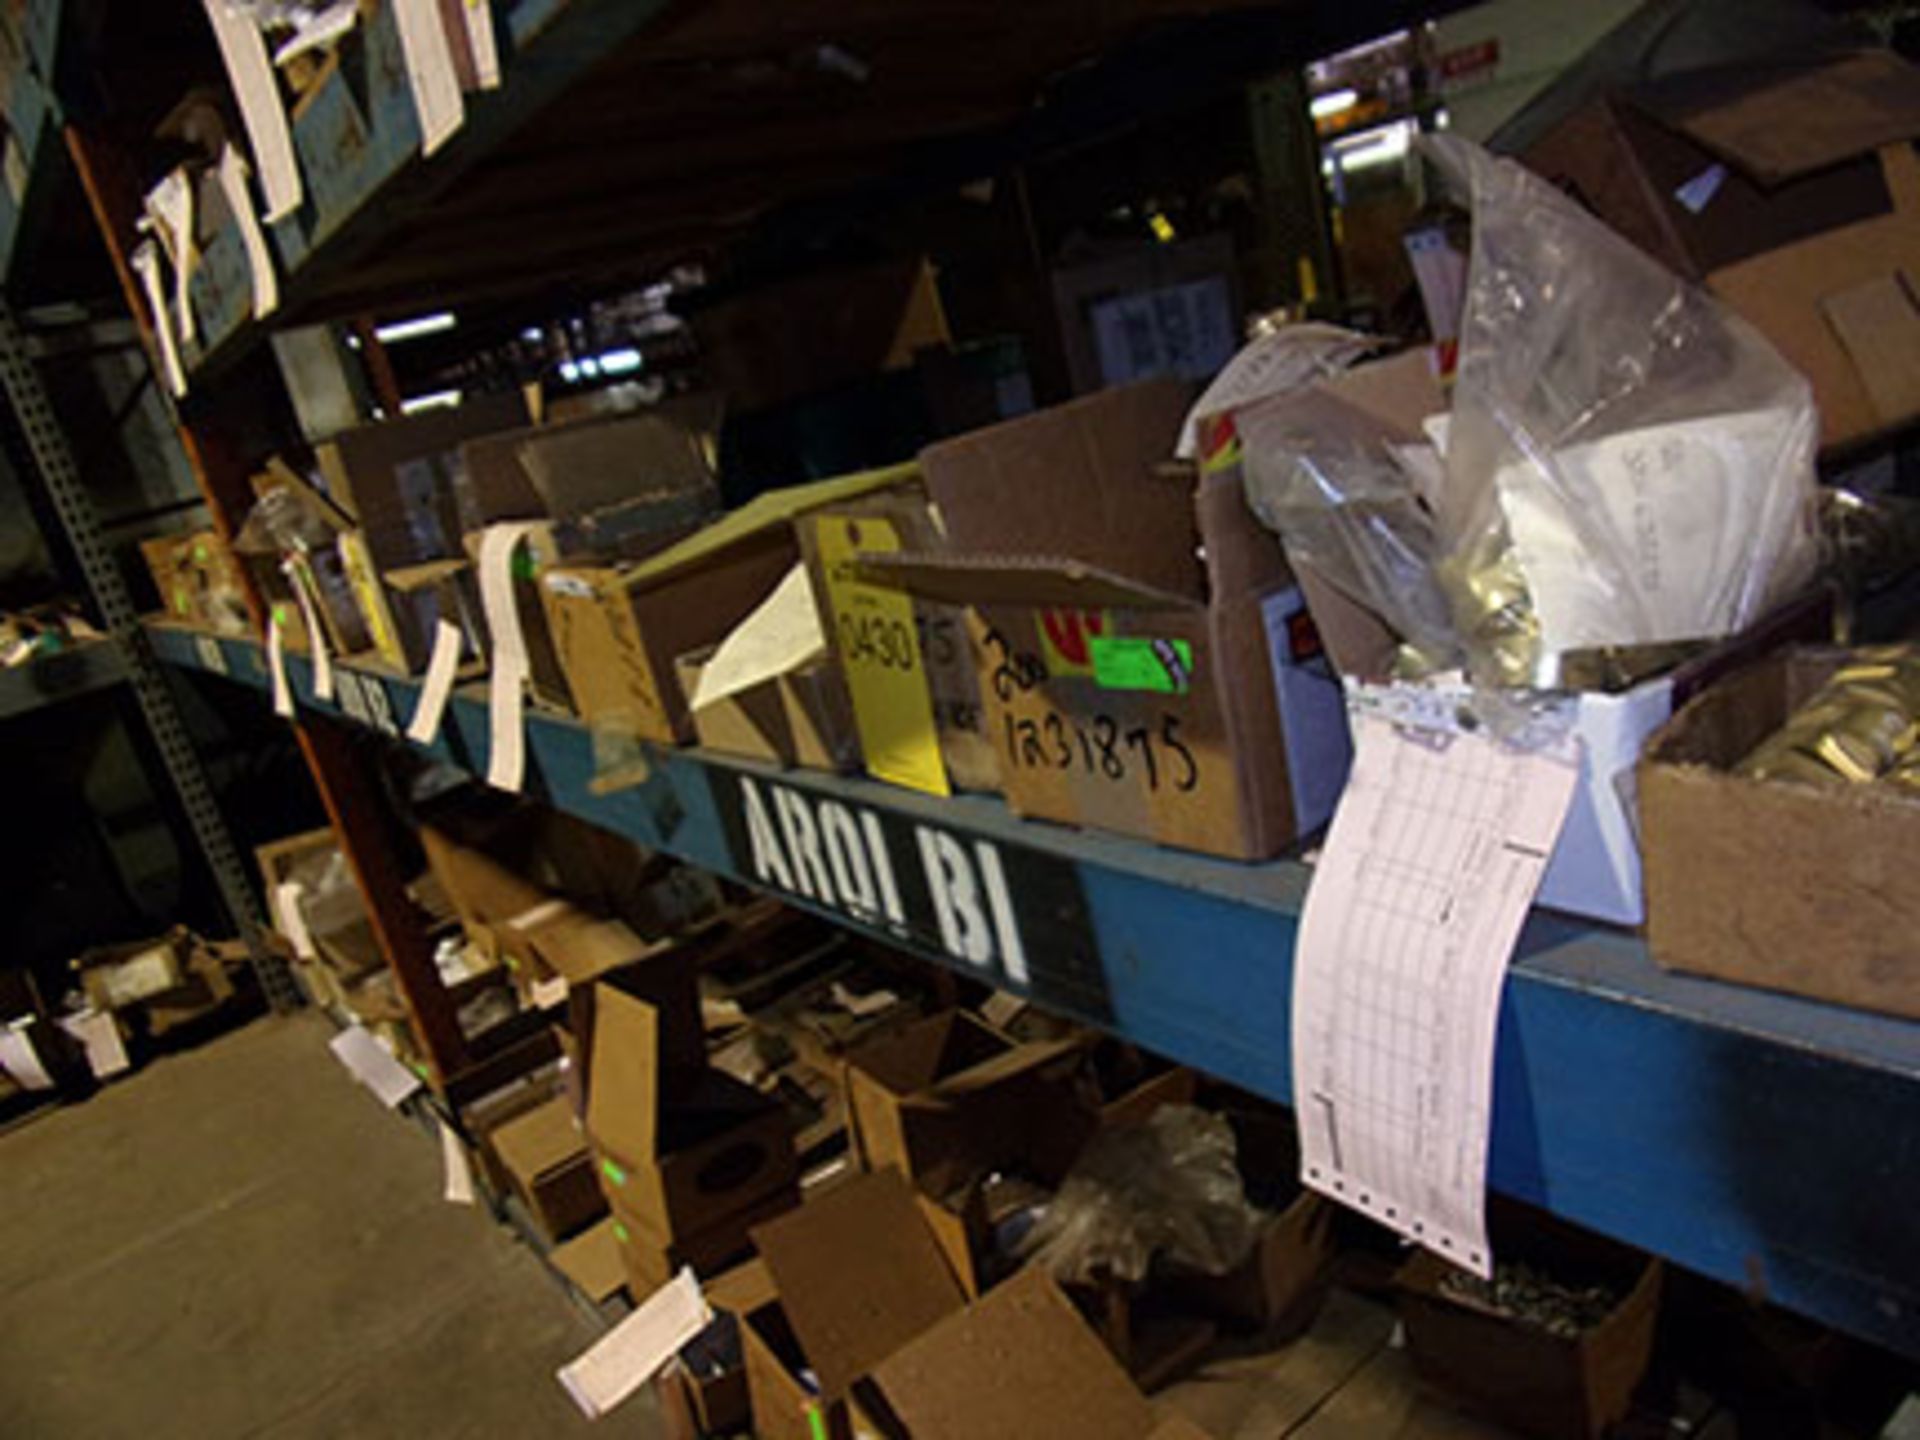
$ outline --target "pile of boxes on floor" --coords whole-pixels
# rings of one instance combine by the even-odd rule
[[[23,971],[0,972],[0,1104],[49,1094],[84,1094],[88,1085],[130,1072],[145,1047],[191,1041],[254,1011],[248,950],[244,941],[211,942],[184,927],[148,940],[94,947],[71,961],[74,983],[57,1006],[47,1006],[31,976]]]

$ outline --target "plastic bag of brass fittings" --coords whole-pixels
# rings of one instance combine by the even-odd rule
[[[1040,1262],[1061,1282],[1086,1283],[1106,1274],[1127,1282],[1142,1280],[1158,1258],[1210,1275],[1226,1274],[1245,1261],[1257,1239],[1263,1215],[1247,1201],[1238,1167],[1233,1132],[1225,1118],[1184,1104],[1161,1107],[1145,1124],[1104,1131],[1091,1141],[1022,1246],[1022,1256]]]
[[[1739,773],[1754,779],[1835,787],[1874,783],[1888,784],[1920,797],[1920,651],[1903,645],[1856,650],[1825,684],[1789,715],[1782,727],[1760,743],[1738,766]]]
[[[1426,153],[1470,202],[1473,238],[1458,365],[1435,519],[1447,557],[1442,577],[1477,680],[1503,684],[1557,685],[1558,657],[1569,652],[1711,639],[1738,631],[1806,585],[1817,566],[1814,456],[1819,428],[1809,385],[1756,331],[1704,291],[1665,269],[1544,180],[1457,137],[1433,137]]]

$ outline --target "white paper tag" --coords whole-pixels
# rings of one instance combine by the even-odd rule
[[[55,1087],[39,1056],[26,1027],[28,1022],[22,1022],[17,1026],[0,1026],[0,1068],[19,1085],[30,1091],[50,1090]]]
[[[329,1045],[330,1050],[356,1081],[364,1085],[389,1109],[396,1108],[423,1085],[420,1078],[402,1063],[369,1030],[354,1024],[336,1035]]]
[[[172,261],[174,276],[173,305],[178,336],[182,344],[194,344],[197,339],[197,323],[191,299],[190,283],[199,258],[194,236],[195,216],[195,193],[193,184],[184,167],[177,167],[162,178],[145,197],[145,209]]]
[[[443,619],[437,622],[432,650],[413,716],[406,732],[407,738],[417,745],[431,745],[437,739],[456,676],[464,642],[462,631],[456,623]]]
[[[138,275],[148,303],[165,379],[171,394],[178,399],[187,393],[188,383],[174,334],[172,309],[167,300],[160,270],[161,258],[158,243],[150,237],[139,242],[130,256],[130,263]]]
[[[1484,1210],[1495,1038],[1502,987],[1514,945],[1569,806],[1578,772],[1577,749],[1568,737],[1546,751],[1511,750],[1485,733],[1444,733],[1397,728],[1381,714],[1357,708],[1350,716],[1356,742],[1353,769],[1310,883],[1294,960],[1292,1027],[1294,1102],[1301,1134],[1303,1182],[1482,1277],[1491,1274]]]
[[[198,635],[193,638],[196,655],[204,669],[217,675],[228,676],[230,672],[223,650],[218,640],[208,635]]]
[[[252,313],[255,319],[265,319],[277,309],[279,298],[275,265],[252,198],[247,162],[237,148],[228,143],[222,151],[218,171],[222,191],[239,228],[249,267],[253,300]]]
[[[518,792],[523,785],[525,761],[524,704],[529,662],[519,619],[512,569],[515,553],[538,522],[490,525],[482,535],[478,564],[483,611],[493,642],[489,688],[490,743],[487,780],[494,787]]]
[[[437,1122],[440,1136],[444,1174],[444,1198],[449,1204],[473,1205],[475,1199],[474,1180],[466,1146],[457,1133],[441,1118]]]
[[[406,61],[410,86],[421,133],[421,154],[431,156],[464,124],[464,100],[438,0],[392,0],[393,11]]]
[[[62,1029],[84,1046],[90,1069],[96,1079],[104,1080],[125,1072],[131,1068],[117,1021],[111,1013],[89,1008],[78,1013],[62,1017],[58,1022]]]
[[[318,960],[319,956],[300,905],[306,890],[299,880],[288,880],[276,884],[272,896],[272,910],[277,929],[287,940],[299,958],[310,961]]]
[[[316,700],[331,702],[335,699],[336,691],[333,663],[325,633],[321,625],[310,587],[296,562],[289,560],[282,566],[291,584],[307,631]]]
[[[225,0],[203,0],[244,124],[267,202],[265,219],[270,223],[281,220],[298,208],[303,198],[301,175],[287,115],[263,36],[252,11]]]
[[[597,1419],[627,1399],[712,1321],[712,1311],[691,1268],[682,1270],[577,1359],[557,1372],[559,1381],[587,1418]]]
[[[564,977],[556,976],[551,978],[535,981],[531,987],[530,994],[534,1007],[543,1011],[555,1009],[567,1003],[569,992],[569,983]]]
[[[294,713],[294,703],[285,661],[284,635],[278,614],[269,614],[267,633],[267,656],[272,692],[272,703],[275,714],[283,718],[291,718]]]
[[[490,0],[464,0],[463,11],[467,40],[473,59],[477,85],[484,90],[498,88],[502,78],[499,53]]]

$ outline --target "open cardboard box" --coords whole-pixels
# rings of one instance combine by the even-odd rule
[[[1910,142],[1920,135],[1920,71],[1887,50],[1782,58],[1776,63],[1687,72],[1634,91],[1595,98],[1537,141],[1522,157],[1528,165],[1581,199],[1597,215],[1671,268],[1705,284],[1759,329],[1814,384],[1826,446],[1857,440],[1920,415],[1920,163]]]
[[[1576,1337],[1563,1338],[1448,1292],[1443,1282],[1452,1267],[1427,1251],[1416,1251],[1396,1277],[1397,1300],[1410,1355],[1421,1374],[1460,1395],[1485,1414],[1539,1440],[1595,1440],[1625,1417],[1652,1356],[1664,1275],[1662,1262],[1541,1214],[1517,1209],[1495,1212],[1495,1251],[1505,1259],[1523,1261],[1568,1284],[1607,1283],[1622,1297],[1605,1318]]]
[[[1671,670],[1618,693],[1584,692],[1578,696],[1575,731],[1581,743],[1581,769],[1573,800],[1537,894],[1540,905],[1616,924],[1638,925],[1646,916],[1633,793],[1634,768],[1646,739],[1672,714],[1675,704],[1717,676],[1788,640],[1819,637],[1831,629],[1832,596],[1819,591],[1782,607],[1741,635],[1718,642]],[[1423,349],[1364,364],[1309,388],[1235,411],[1231,421],[1245,444],[1255,444],[1264,425],[1285,425],[1302,406],[1333,410],[1351,433],[1384,447],[1424,444],[1423,419],[1449,408]],[[1298,573],[1320,642],[1340,675],[1375,682],[1387,677],[1399,638],[1362,598],[1350,595],[1318,571],[1303,566]]]
[[[572,1107],[564,1097],[555,1097],[497,1126],[487,1138],[512,1189],[522,1199],[537,1229],[552,1243],[585,1227],[606,1213],[587,1143]]]
[[[1639,769],[1639,799],[1649,901],[1648,938],[1654,957],[1663,967],[1911,1018],[1920,1018],[1920,953],[1913,940],[1920,917],[1920,895],[1911,883],[1909,862],[1920,834],[1920,800],[1892,785],[1870,783],[1827,788],[1750,779],[1732,770],[1846,661],[1843,651],[1790,651],[1719,681],[1691,700],[1652,739]]]
[[[1241,858],[1264,858],[1326,820],[1341,777],[1345,730],[1338,687],[1324,674],[1316,691],[1276,686],[1273,663],[1301,601],[1279,546],[1247,509],[1236,477],[1164,473],[1190,398],[1185,385],[1163,380],[1107,391],[929,447],[920,458],[926,482],[947,526],[948,553],[868,558],[867,571],[918,596],[978,609],[981,691],[1009,805],[1020,814],[1136,835],[1165,844]]]
[[[845,500],[897,483],[898,471],[879,471],[767,492],[677,543],[635,564],[560,564],[544,570],[539,593],[564,671],[580,681],[574,708],[588,726],[613,736],[669,744],[690,743],[695,737],[693,721],[673,665],[679,657],[719,643],[766,598],[799,559],[792,521],[812,508]]]
[[[1026,1155],[1048,1109],[1070,1104],[1059,1076],[1048,1073],[1079,1049],[1080,1039],[1032,1044],[1010,1042],[967,1012],[956,1010],[935,1015],[864,1043],[846,1054],[843,1072],[852,1143],[862,1163],[872,1171],[895,1168],[931,1195],[944,1194],[984,1171]]]
[[[645,1296],[671,1280],[682,1268],[690,1268],[701,1277],[716,1275],[748,1259],[753,1253],[752,1229],[797,1207],[802,1201],[797,1179],[741,1210],[736,1210],[690,1232],[669,1235],[658,1232],[649,1217],[638,1214],[621,1203],[622,1188],[604,1183],[602,1188],[608,1195],[619,1259],[631,1291]]]
[[[784,766],[845,773],[860,768],[860,744],[846,683],[831,657],[817,652],[766,680],[699,705],[691,703],[698,693],[701,678],[718,647],[707,647],[677,659],[675,669],[681,693],[687,697],[696,742],[704,748]]]
[[[716,1318],[702,1334],[681,1349],[675,1363],[656,1382],[670,1437],[727,1436],[750,1429],[752,1414],[745,1363],[741,1317],[777,1298],[772,1278],[763,1261],[756,1257],[714,1278],[703,1287]]]
[[[602,1182],[624,1216],[657,1239],[672,1243],[792,1188],[797,1178],[790,1123],[783,1106],[723,1073],[702,1069],[677,1086],[667,1100],[661,1062],[660,1014],[650,1005],[609,986],[600,986],[595,1001],[586,1128],[597,1151]]]

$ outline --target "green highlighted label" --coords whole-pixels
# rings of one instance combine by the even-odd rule
[[[1088,640],[1096,685],[1109,690],[1184,694],[1190,691],[1193,667],[1191,644],[1187,640],[1128,637],[1093,636]]]

